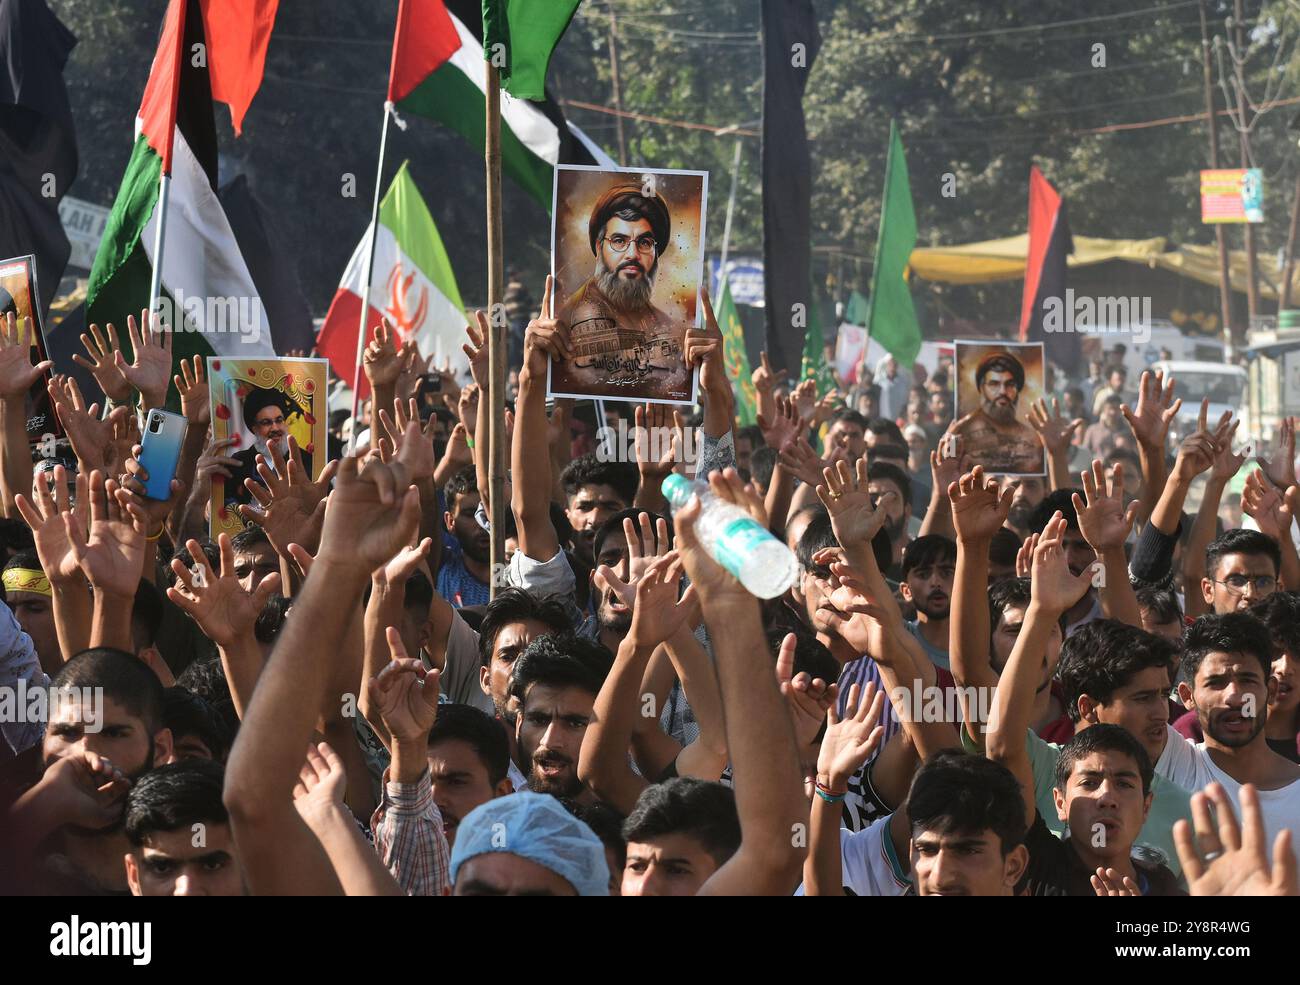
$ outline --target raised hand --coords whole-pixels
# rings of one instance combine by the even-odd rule
[[[172,559],[171,568],[181,586],[167,587],[167,596],[176,605],[193,618],[205,635],[220,647],[229,647],[252,636],[256,621],[274,593],[280,589],[280,573],[267,574],[250,593],[244,590],[235,572],[234,554],[229,535],[222,532],[218,539],[220,558],[220,572],[214,572],[198,542],[192,539],[185,545],[194,562],[194,568],[187,568],[180,560]]]
[[[88,481],[86,476],[79,473],[76,477],[76,504],[70,503],[67,486],[67,474],[63,465],[56,465],[53,471],[52,486],[47,484],[50,478],[48,473],[38,473],[33,480],[32,501],[19,493],[15,498],[16,505],[23,519],[32,530],[36,548],[43,570],[51,582],[78,580],[82,577],[80,566],[72,550],[64,515],[75,512],[84,528],[86,522]]]
[[[38,380],[53,366],[53,362],[48,359],[34,365],[31,362],[31,351],[33,347],[33,328],[29,318],[24,318],[20,326],[11,310],[0,325],[0,398],[8,399],[21,397],[28,393]]]
[[[345,768],[341,759],[327,742],[309,744],[305,761],[293,790],[294,805],[304,822],[315,831],[315,823],[322,820],[332,812],[343,809],[347,777]]]
[[[788,370],[772,371],[767,353],[764,349],[761,353],[761,364],[751,372],[751,381],[758,394],[762,395],[771,393],[776,385],[786,380],[788,376]]]
[[[1015,573],[1017,578],[1029,578],[1032,572],[1033,558],[1038,542],[1040,534],[1032,532],[1022,543],[1017,552],[1015,564]]]
[[[457,400],[455,409],[459,422],[463,424],[468,434],[472,437],[475,429],[481,390],[477,383],[471,382],[461,390]]]
[[[440,681],[439,670],[426,670],[420,660],[409,658],[397,629],[390,626],[385,630],[391,657],[390,663],[366,684],[370,704],[395,742],[422,743],[436,720]]]
[[[599,565],[595,573],[596,586],[600,589],[613,591],[627,608],[632,608],[635,600],[635,586],[648,569],[670,553],[669,534],[666,520],[660,516],[652,527],[650,513],[640,512],[635,523],[631,517],[624,517],[623,528],[628,550],[628,577],[625,582],[607,565]]]
[[[826,724],[817,760],[817,781],[834,796],[846,793],[848,780],[870,759],[880,744],[884,729],[877,724],[883,711],[884,691],[878,691],[874,682],[869,682],[862,693],[857,683],[852,684],[848,692],[844,718],[838,717],[834,702],[827,708],[825,720]]]
[[[1279,832],[1272,847],[1272,865],[1270,870],[1267,842],[1258,792],[1253,784],[1244,784],[1238,791],[1243,823],[1239,826],[1231,801],[1219,783],[1210,783],[1204,791],[1193,794],[1191,804],[1195,834],[1186,820],[1178,819],[1173,828],[1175,847],[1192,896],[1300,896],[1300,881],[1292,848],[1293,833],[1289,829]],[[1212,802],[1217,823],[1210,812]]]
[[[295,440],[290,436],[290,457],[287,463],[273,443],[269,448],[272,458],[273,472],[262,455],[258,455],[256,467],[261,482],[245,479],[245,487],[256,501],[256,505],[240,505],[237,510],[242,519],[263,527],[274,550],[283,555],[289,543],[298,543],[311,548],[318,542],[330,481],[339,466],[336,460],[326,464],[318,481],[312,482],[306,475]]]
[[[209,392],[204,374],[203,358],[195,355],[192,360],[180,359],[181,374],[173,376],[173,382],[180,396],[182,413],[191,427],[206,428],[210,423],[211,417]]]
[[[482,392],[489,392],[491,384],[490,378],[489,355],[487,342],[491,327],[487,312],[478,309],[475,313],[475,323],[466,326],[467,343],[461,346],[468,359],[472,379]]]
[[[329,497],[319,551],[314,562],[361,573],[368,578],[372,571],[392,558],[413,537],[420,519],[419,491],[411,482],[410,473],[400,460],[389,464],[370,459],[363,467],[354,457],[347,457],[339,464],[334,490]]]
[[[702,509],[699,496],[692,496],[688,503],[674,513],[675,545],[689,578],[702,600],[709,600],[716,604],[726,601],[755,600],[753,596],[725,569],[713,559],[696,535],[695,526]],[[719,499],[746,507],[746,497],[743,483],[734,467],[709,473],[708,480],[711,493]]]
[[[1242,449],[1240,453],[1233,453],[1232,448],[1232,441],[1240,424],[1239,420],[1233,422],[1227,437],[1215,458],[1211,473],[1213,479],[1225,482],[1234,478],[1249,455],[1251,445],[1247,443]]]
[[[1293,506],[1300,491],[1294,485],[1283,491],[1272,485],[1260,468],[1248,473],[1241,497],[1242,512],[1254,519],[1261,532],[1279,541],[1290,537],[1292,524],[1294,519]]]
[[[1045,527],[1034,552],[1031,576],[1031,604],[1036,604],[1051,612],[1066,612],[1087,593],[1092,584],[1093,572],[1091,565],[1077,576],[1071,573],[1062,541],[1068,525],[1058,510]]]
[[[779,453],[790,443],[806,433],[808,425],[800,416],[792,401],[787,397],[782,396],[775,399],[776,413],[771,421],[760,413],[757,417],[757,422],[762,432],[766,445]]]
[[[89,475],[88,492],[90,522],[87,529],[83,516],[72,511],[62,514],[72,554],[92,587],[105,594],[119,598],[134,598],[143,572],[148,519],[126,496],[118,497],[122,491],[117,483],[97,470]]]
[[[970,467],[970,456],[964,452],[964,443],[962,437],[949,430],[940,438],[937,448],[929,453],[932,477],[932,488],[937,491],[946,491],[952,483],[957,482]]]
[[[803,419],[811,421],[814,417],[817,403],[816,380],[808,379],[799,383],[793,390],[792,399],[798,412]]]
[[[706,323],[702,329],[692,328],[686,333],[684,345],[684,358],[687,365],[697,365],[701,367],[700,388],[712,392],[725,391],[731,393],[730,381],[727,377],[723,355],[724,339],[713,309],[707,287],[701,286],[701,295]]]
[[[1036,432],[1040,441],[1049,454],[1054,454],[1068,450],[1071,444],[1072,436],[1082,428],[1085,422],[1082,418],[1067,420],[1062,417],[1059,400],[1053,396],[1052,407],[1050,414],[1045,399],[1039,398],[1030,408],[1027,416],[1030,424]]]
[[[1295,462],[1296,452],[1296,432],[1297,420],[1294,416],[1281,419],[1279,425],[1277,450],[1271,460],[1266,460],[1261,454],[1256,456],[1256,460],[1271,483],[1284,489],[1296,484]]]
[[[657,558],[634,584],[632,605],[632,623],[628,635],[639,646],[655,646],[668,640],[691,619],[695,609],[695,590],[690,586],[679,598],[679,588],[683,568],[679,555],[674,551]]]
[[[838,389],[832,388],[817,401],[811,422],[811,426],[816,428],[831,418],[842,400],[842,396]]]
[[[123,406],[115,408],[106,419],[100,420],[98,403],[85,407],[79,388],[72,377],[56,376],[47,383],[47,392],[62,424],[79,463],[79,471],[84,474],[108,465],[108,450],[113,441],[115,426],[120,425],[131,412],[130,408]]]
[[[807,484],[815,486],[821,481],[823,472],[829,463],[818,456],[807,440],[802,435],[789,442],[778,451],[778,459],[783,468],[790,472],[792,476]]]
[[[390,387],[395,385],[402,368],[396,345],[397,333],[388,319],[384,318],[374,330],[372,339],[367,345],[363,355],[363,369],[373,391],[383,387]]]
[[[545,379],[549,358],[567,360],[573,357],[567,327],[554,316],[554,278],[548,275],[544,289],[539,316],[531,321],[525,331],[522,381],[525,373],[535,379]]]
[[[110,322],[107,326],[107,341],[96,324],[89,325],[89,335],[82,333],[80,339],[89,356],[89,360],[79,354],[72,354],[72,360],[90,371],[93,377],[109,400],[119,404],[127,403],[132,399],[133,388],[116,364],[116,356],[121,352],[116,327]]]
[[[1095,873],[1090,876],[1090,881],[1096,896],[1142,896],[1138,886],[1131,877],[1123,876],[1116,870],[1112,868],[1098,867]]]
[[[1130,533],[1140,504],[1135,500],[1126,511],[1123,501],[1123,464],[1116,463],[1107,477],[1102,461],[1094,459],[1091,470],[1081,472],[1081,478],[1086,500],[1077,493],[1072,494],[1072,501],[1078,516],[1078,524],[1083,537],[1098,555],[1109,549],[1122,548]]]
[[[437,424],[436,416],[431,413],[426,420],[421,421],[415,400],[398,398],[394,400],[394,412],[391,417],[385,409],[379,409],[379,417],[382,426],[392,440],[395,455],[401,456],[404,448],[406,452],[405,459],[415,478],[431,478],[436,468],[436,462],[433,449],[433,434]],[[411,436],[411,445],[407,447],[408,431]]]
[[[375,581],[392,585],[406,583],[421,566],[428,556],[432,546],[432,539],[427,537],[414,546],[403,546],[386,565],[375,570],[373,577]]]
[[[121,476],[121,489],[118,496],[128,498],[147,518],[151,538],[157,535],[177,503],[183,499],[187,488],[182,480],[172,478],[169,483],[170,496],[167,500],[150,499],[145,496],[149,473],[139,462],[139,457],[142,453],[142,446],[134,445],[124,464],[126,472]]]
[[[823,482],[817,485],[816,493],[828,511],[834,532],[840,544],[847,547],[870,543],[888,519],[884,504],[895,495],[892,491],[882,495],[879,502],[873,503],[871,495],[868,491],[867,464],[864,456],[852,468],[844,461],[838,461],[835,466],[822,469]]]
[[[1171,374],[1166,380],[1162,371],[1157,371],[1154,375],[1149,371],[1143,371],[1139,384],[1137,410],[1133,412],[1126,403],[1121,405],[1121,412],[1130,426],[1137,441],[1149,448],[1158,449],[1163,456],[1168,429],[1181,407],[1182,400],[1174,398],[1174,378]]]
[[[684,423],[681,412],[670,405],[654,403],[647,403],[644,408],[637,405],[634,410],[634,447],[637,464],[644,486],[654,485],[655,489],[672,470],[681,456],[681,446]]]
[[[113,356],[115,366],[129,384],[141,393],[146,407],[159,407],[164,405],[172,373],[172,330],[161,323],[157,314],[151,316],[147,310],[142,310],[139,326],[133,316],[128,316],[127,323],[134,359],[129,364],[119,349],[115,350]]]
[[[802,751],[813,743],[824,722],[829,709],[833,709],[838,697],[837,683],[813,678],[804,671],[796,675],[793,671],[797,637],[792,633],[785,635],[779,651],[776,666],[776,675],[779,689],[792,712],[797,747],[802,757]]]
[[[417,342],[413,339],[408,339],[402,346],[398,355],[399,371],[394,382],[394,394],[397,399],[406,400],[415,393],[419,378],[428,371],[433,358],[432,354],[426,358],[420,352]],[[452,384],[459,391],[453,377]]]
[[[1207,420],[1209,400],[1204,398],[1198,416],[1197,430],[1187,437],[1180,446],[1174,466],[1174,474],[1187,483],[1213,466],[1217,457],[1229,441],[1234,429],[1230,411],[1225,411],[1213,431],[1209,429]]]
[[[1006,522],[1014,492],[1011,488],[1001,489],[997,480],[984,474],[983,466],[978,466],[948,486],[948,494],[951,505],[954,524],[958,539],[968,543],[991,540]]]

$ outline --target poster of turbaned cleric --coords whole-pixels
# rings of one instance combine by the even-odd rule
[[[14,314],[17,344],[34,347],[36,351],[32,359],[33,365],[47,359],[36,274],[35,257],[30,255],[0,261],[0,329],[7,331],[8,315]],[[26,430],[29,443],[39,444],[48,436],[58,437],[63,434],[61,423],[52,409],[46,387],[50,375],[46,371],[32,386],[27,395],[25,412]],[[50,450],[53,455],[52,442],[47,440]]]
[[[215,541],[220,533],[237,534],[246,526],[236,507],[258,504],[243,480],[262,483],[256,468],[259,454],[272,466],[271,447],[288,461],[290,435],[297,444],[306,476],[316,480],[327,461],[327,415],[326,406],[327,360],[311,358],[233,359],[209,356],[207,364],[214,441],[232,441],[223,451],[232,461],[224,465],[230,475],[213,474],[210,504],[210,537]]]
[[[696,372],[684,359],[685,335],[699,319],[708,172],[558,166],[555,170],[551,268],[555,279],[555,317],[568,327],[572,358],[551,361],[547,396],[599,397],[623,400],[689,404],[696,400]]]
[[[963,451],[970,456],[971,465],[982,465],[988,474],[1046,475],[1045,453],[1036,432],[1027,420],[1031,406],[1043,396],[1045,383],[1043,344],[996,341],[959,341],[955,342],[956,369],[955,392],[956,420],[952,431],[961,436]]]

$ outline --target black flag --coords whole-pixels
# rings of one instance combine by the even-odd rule
[[[762,0],[764,83],[762,130],[764,277],[768,355],[773,366],[799,374],[806,326],[810,317],[811,225],[810,221],[811,165],[802,102],[808,77],[821,43],[812,0]]]
[[[1072,331],[1045,331],[1044,322],[1045,303],[1063,305],[1066,297],[1067,258],[1073,251],[1073,243],[1064,200],[1045,178],[1036,166],[1031,166],[1029,189],[1029,238],[1020,327],[1021,341],[1043,341],[1046,358],[1073,376],[1079,368],[1080,352],[1079,340]]]
[[[41,0],[0,0],[0,259],[27,254],[36,255],[41,311],[47,311],[70,256],[70,245],[59,218],[58,204],[77,175],[78,158],[70,106],[61,72],[77,40]]]

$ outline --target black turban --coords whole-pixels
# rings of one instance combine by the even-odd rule
[[[623,184],[609,189],[597,202],[592,212],[589,227],[590,244],[593,254],[597,254],[597,243],[607,222],[615,215],[629,222],[642,217],[649,222],[656,244],[656,256],[662,255],[668,245],[671,228],[670,218],[667,206],[660,196],[644,196],[642,186],[634,184]]]
[[[991,371],[1006,372],[1011,373],[1018,390],[1023,389],[1025,381],[1025,371],[1020,361],[1013,356],[1006,352],[999,352],[986,357],[978,366],[976,372],[976,386],[981,387],[986,374]]]
[[[291,412],[291,406],[286,397],[277,390],[261,388],[255,388],[245,399],[243,403],[243,416],[246,427],[250,432],[254,430],[254,426],[258,413],[262,410],[273,406],[279,408],[287,419]]]

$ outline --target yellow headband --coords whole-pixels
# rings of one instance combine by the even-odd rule
[[[42,571],[33,569],[10,568],[5,570],[0,578],[7,592],[19,591],[43,595],[48,597],[52,596],[52,589],[49,581]]]

